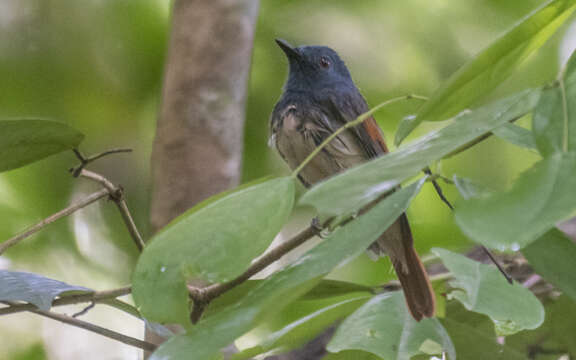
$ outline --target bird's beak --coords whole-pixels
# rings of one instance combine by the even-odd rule
[[[297,60],[301,58],[300,51],[299,53],[298,49],[292,47],[289,43],[284,40],[280,39],[275,39],[275,40],[278,45],[283,51],[290,61],[291,60]]]

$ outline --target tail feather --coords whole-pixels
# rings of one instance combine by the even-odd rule
[[[433,317],[435,310],[435,299],[433,291],[424,267],[413,247],[407,247],[405,256],[406,262],[403,264],[398,261],[392,261],[398,277],[403,289],[407,305],[413,317],[418,321],[426,317]]]
[[[413,317],[418,321],[426,317],[430,317],[434,316],[435,308],[435,297],[425,269],[416,252],[413,246],[413,241],[409,223],[404,213],[398,219],[376,242],[372,244],[369,250],[378,254],[387,254],[390,258],[403,289],[407,305]]]

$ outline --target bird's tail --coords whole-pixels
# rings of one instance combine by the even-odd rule
[[[403,214],[397,220],[369,249],[377,254],[386,253],[390,258],[403,289],[408,308],[414,318],[419,322],[422,318],[434,316],[435,308],[435,297],[425,269],[416,252],[413,246],[412,234],[405,214]]]

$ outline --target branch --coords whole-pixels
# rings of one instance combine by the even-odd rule
[[[156,349],[156,345],[107,329],[85,321],[81,320],[62,314],[36,309],[30,311],[39,315],[53,319],[61,322],[87,330],[112,339],[123,343],[132,346],[148,351],[153,351]]]
[[[242,274],[236,278],[228,282],[215,284],[200,288],[189,286],[189,292],[194,302],[194,308],[191,315],[191,319],[194,324],[201,318],[204,308],[215,298],[246,281],[251,277],[259,272],[289,252],[321,232],[314,226],[309,226],[298,234],[269,251],[252,263],[248,269]]]
[[[90,204],[95,202],[109,194],[108,189],[102,189],[94,193],[93,193],[75,204],[73,204],[41,221],[24,232],[15,236],[8,240],[0,244],[0,256],[10,247],[15,245],[24,239],[39,231],[46,226],[61,218],[69,215],[76,211],[85,207]]]
[[[53,301],[52,306],[57,306],[74,304],[87,302],[104,303],[111,299],[126,295],[131,293],[131,286],[103,291],[98,291],[90,293],[80,294],[74,294],[64,295]],[[10,314],[25,311],[31,311],[38,308],[32,304],[25,304],[11,303],[9,307],[1,308],[0,311],[0,315]]]
[[[79,176],[84,177],[99,183],[107,189],[110,195],[110,199],[115,203],[130,234],[140,252],[142,251],[145,245],[142,237],[137,228],[126,203],[123,190],[120,186],[115,185],[103,176],[94,172],[85,169],[81,169]]]

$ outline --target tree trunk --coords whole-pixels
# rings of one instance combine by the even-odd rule
[[[174,3],[171,35],[162,94],[163,98],[152,155],[153,188],[150,220],[153,231],[157,231],[177,216],[204,199],[237,185],[240,181],[246,93],[258,6],[258,0],[178,0]],[[147,332],[147,339],[156,343],[160,341]]]

